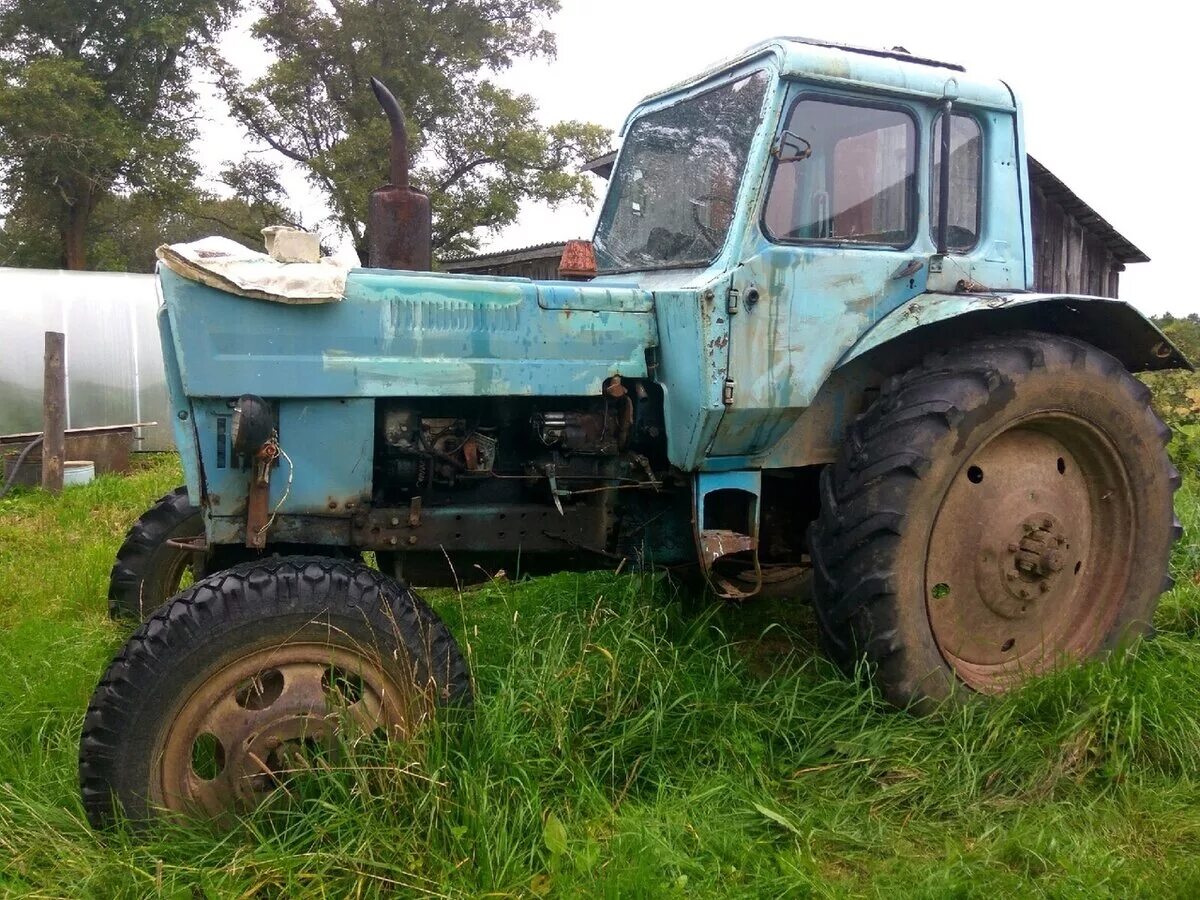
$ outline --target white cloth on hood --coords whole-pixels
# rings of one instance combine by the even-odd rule
[[[327,257],[316,263],[282,263],[264,253],[252,250],[230,239],[213,236],[192,242],[160,246],[156,252],[158,259],[174,272],[186,278],[236,295],[291,304],[310,304],[335,302],[343,298],[350,266],[347,259]]]

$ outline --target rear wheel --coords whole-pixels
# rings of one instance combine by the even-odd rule
[[[359,563],[323,558],[280,558],[240,565],[194,584],[144,623],[115,658],[96,690],[86,715],[80,750],[80,780],[86,814],[96,828],[110,824],[118,812],[137,821],[164,811],[221,821],[258,805],[308,766],[314,755],[337,755],[358,739],[409,740],[444,705],[469,702],[471,691],[466,665],[454,640],[439,618],[411,591]]]
[[[180,487],[162,497],[131,526],[119,550],[111,572],[108,600],[110,616],[114,618],[140,620],[145,618],[181,589],[191,583],[198,571],[204,552],[188,548],[187,544],[203,537],[205,532],[203,517],[199,509],[190,504],[186,488]]]
[[[1171,583],[1166,573],[1171,545],[1180,532],[1171,501],[1179,479],[1164,450],[1170,433],[1149,407],[1149,391],[1110,356],[1080,341],[1040,334],[1021,334],[988,339],[936,357],[886,384],[877,402],[850,427],[841,455],[822,475],[822,512],[810,535],[815,567],[814,598],[825,647],[848,669],[861,657],[872,663],[880,688],[893,703],[928,708],[949,697],[1004,692],[1066,660],[1088,659],[1148,630],[1157,598]]]

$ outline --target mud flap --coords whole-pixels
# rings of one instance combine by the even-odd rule
[[[706,580],[719,596],[729,599],[744,599],[754,596],[761,590],[763,581],[759,553],[759,526],[761,483],[760,471],[698,472],[694,484],[693,530],[699,561]],[[749,588],[737,585],[718,571],[716,565],[721,559],[740,555],[742,563],[752,567],[753,577]]]

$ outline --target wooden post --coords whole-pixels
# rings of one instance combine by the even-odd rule
[[[43,415],[43,444],[41,450],[42,466],[41,483],[44,489],[56,494],[62,490],[65,449],[66,392],[65,371],[65,337],[63,333],[45,332]]]

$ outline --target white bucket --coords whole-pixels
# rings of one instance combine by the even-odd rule
[[[95,477],[95,466],[93,460],[68,460],[64,462],[63,477],[63,483],[65,487],[89,484]]]

